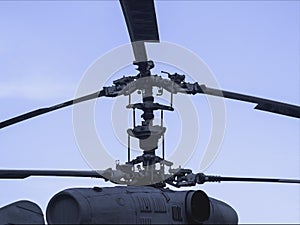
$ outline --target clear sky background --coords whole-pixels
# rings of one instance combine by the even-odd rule
[[[0,100],[1,106],[0,117],[1,121],[28,111],[72,99],[83,74],[92,62],[112,49],[129,42],[126,26],[118,1],[65,1],[61,2],[49,1],[45,2],[33,1],[0,1]],[[300,1],[188,1],[157,1],[156,10],[161,40],[175,43],[191,50],[205,61],[213,72],[222,89],[263,97],[298,105],[300,101],[300,55]],[[226,131],[219,156],[204,173],[230,176],[300,178],[300,125],[297,119],[255,110],[251,104],[226,99]],[[72,124],[72,108],[67,108],[0,130],[0,168],[5,169],[89,169],[88,165],[82,157],[75,141]],[[213,183],[193,188],[202,189],[210,196],[227,202],[238,212],[240,222],[245,223],[265,222],[270,223],[300,223],[300,185],[241,183]],[[39,204],[44,211],[48,201],[58,191],[70,187],[113,186],[100,180],[84,178],[45,178],[37,177],[24,180],[0,180],[0,207],[20,199],[29,199]],[[201,145],[190,161],[184,166],[197,170],[203,150]],[[200,129],[204,137],[209,131],[209,125],[204,125],[207,118],[204,112],[199,114],[200,124],[204,124]],[[114,99],[106,99],[97,101],[97,111],[102,107],[110,108]],[[200,113],[204,107],[199,103],[205,103],[205,96],[192,97]],[[119,159],[124,162],[127,154],[121,149]],[[169,130],[176,129],[177,121],[172,121]],[[110,142],[114,145],[115,138],[112,134]],[[112,132],[112,127],[107,127],[106,133]],[[136,74],[132,68],[132,75]]]

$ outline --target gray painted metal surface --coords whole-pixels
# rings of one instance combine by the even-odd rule
[[[45,224],[44,222],[44,218],[43,213],[40,207],[36,204],[30,201],[24,200],[16,202],[13,203],[0,208],[0,223],[1,225],[22,224]]]
[[[174,191],[167,188],[141,187],[129,186],[121,186],[117,187],[112,187],[102,188],[98,187],[90,188],[74,188],[65,190],[55,195],[50,201],[47,207],[46,217],[49,224],[61,224],[65,223],[70,224],[186,224],[195,223],[193,224],[211,223],[222,224],[224,223],[237,224],[238,220],[237,213],[230,206],[223,202],[210,198],[202,191]]]

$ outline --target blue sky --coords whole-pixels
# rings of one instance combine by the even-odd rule
[[[118,1],[67,2],[0,1],[0,83],[1,121],[19,114],[38,108],[55,104],[73,98],[83,74],[96,59],[112,49],[127,43],[129,39]],[[174,43],[192,51],[205,61],[213,73],[222,89],[259,96],[298,105],[300,101],[299,55],[300,49],[300,3],[296,1],[223,1],[173,1],[157,1],[156,9],[161,40]],[[300,123],[296,119],[253,110],[253,105],[230,100],[226,100],[226,131],[219,156],[204,173],[234,176],[285,177],[300,178]],[[89,169],[88,165],[81,155],[74,136],[72,122],[72,108],[68,108],[21,123],[1,130],[0,135],[2,156],[0,160],[1,168],[61,169]],[[236,183],[223,183],[221,184],[207,184],[194,188],[204,190],[211,196],[227,202],[235,208],[239,215],[240,222],[246,223],[265,222],[272,223],[279,222],[300,222],[300,190],[298,185]],[[36,202],[45,210],[48,201],[55,193],[67,187],[82,186],[111,186],[99,180],[67,178],[43,178],[37,177],[24,180],[1,180],[0,206],[21,199],[29,199]],[[207,104],[204,96],[194,96],[192,99],[199,113],[200,145],[190,161],[184,166],[197,170],[206,143],[200,137],[207,137],[210,129]],[[111,99],[97,101],[96,113],[103,107],[109,109],[115,101]],[[170,122],[169,130],[176,129],[176,115]],[[125,151],[120,150],[125,156],[119,160],[126,161]],[[119,146],[114,144],[115,137],[111,137],[112,146]],[[107,133],[112,133],[112,128],[107,127]]]

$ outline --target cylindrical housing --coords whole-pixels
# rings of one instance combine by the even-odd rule
[[[48,224],[191,224],[189,223],[198,224],[208,221],[214,223],[221,223],[225,222],[234,223],[235,219],[232,214],[237,215],[231,207],[224,203],[210,198],[202,191],[174,191],[167,188],[157,188],[146,186],[123,186],[121,187],[111,187],[101,188],[97,187],[91,188],[74,188],[65,190],[55,195],[50,201],[47,207],[46,216]]]

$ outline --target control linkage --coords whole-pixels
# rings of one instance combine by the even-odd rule
[[[115,97],[121,95],[127,96],[138,90],[142,90],[146,87],[157,87],[161,89],[164,89],[169,92],[173,94],[182,93],[191,94],[204,93],[206,86],[204,85],[199,85],[197,82],[193,83],[185,82],[185,75],[181,75],[176,73],[172,74],[162,71],[162,73],[168,74],[168,78],[164,78],[158,75],[154,75],[142,76],[139,74],[135,76],[124,76],[121,78],[114,81],[112,86],[108,86],[103,88],[103,90],[99,93],[103,96],[110,97]]]
[[[221,181],[219,176],[208,176],[202,173],[199,173],[195,174],[189,169],[171,169],[169,173],[174,174],[166,180],[166,183],[173,186],[178,188],[183,187],[195,186],[195,185],[199,184],[203,184],[206,182],[219,182]]]
[[[150,179],[146,175],[142,170],[138,172],[129,171],[125,171],[123,167],[121,170],[122,165],[121,167],[117,166],[117,170],[110,170],[112,169],[106,170],[106,181],[110,181],[117,184],[139,185],[142,180],[144,185],[145,180],[149,180],[149,186],[164,187],[168,184],[177,188],[184,187],[188,187],[195,186],[199,184],[203,184],[207,182],[222,182],[226,181],[233,182],[256,182],[275,183],[279,183],[300,184],[300,179],[292,179],[270,178],[260,178],[238,177],[228,177],[218,176],[206,175],[202,173],[194,173],[189,169],[184,169],[180,168],[176,169],[169,169],[169,174],[161,173],[157,172],[156,181],[158,182],[152,182],[156,180]],[[111,176],[107,176],[109,171],[110,175]]]
[[[129,163],[123,164],[122,165],[118,164],[116,165],[116,169],[114,170],[110,168],[104,171],[101,171],[101,175],[107,179],[104,180],[114,183],[118,184],[135,185],[147,185],[159,187],[164,187],[168,184],[177,188],[184,187],[194,186],[198,184],[203,184],[206,182],[218,182],[222,181],[222,178],[218,176],[208,176],[202,173],[195,174],[189,169],[185,169],[181,168],[173,169],[171,167],[174,163],[163,160],[159,157],[155,156],[155,160],[154,160],[152,165],[159,163],[160,165],[164,165],[169,167],[169,173],[165,173],[163,169],[155,169],[155,166],[151,167],[151,165],[147,165],[144,163],[149,161],[144,159],[142,155],[133,160]],[[141,163],[143,165],[137,165],[137,171],[133,165]]]

